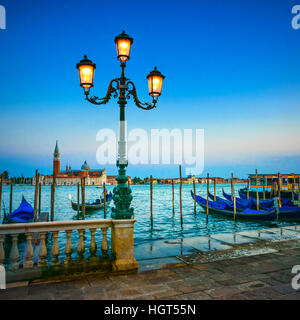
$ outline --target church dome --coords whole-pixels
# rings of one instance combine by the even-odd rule
[[[90,170],[90,166],[88,164],[86,160],[82,166],[81,165],[81,170]]]

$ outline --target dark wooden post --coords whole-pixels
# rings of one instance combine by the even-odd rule
[[[298,177],[298,207],[300,207],[300,177]]]
[[[174,214],[174,181],[172,178],[172,208]]]
[[[37,222],[37,217],[38,203],[38,199],[39,183],[39,175],[38,170],[36,170],[35,175],[35,187],[34,204],[34,222]]]
[[[263,175],[263,200],[266,200],[265,193],[265,175]]]
[[[50,205],[51,209],[51,221],[55,220],[54,219],[54,190],[53,181],[51,184],[51,207]]]
[[[247,185],[247,198],[249,201],[250,193],[250,177],[249,177]]]
[[[106,215],[106,188],[105,183],[103,183],[103,187],[104,201],[104,215]]]
[[[216,178],[214,178],[214,201],[216,201]]]
[[[231,178],[232,184],[232,195],[234,207],[234,221],[236,217],[236,198],[235,194],[234,179],[234,175],[232,172],[232,180]]]
[[[55,211],[55,197],[56,181],[56,176],[54,172],[53,174],[53,181],[51,187],[51,221],[54,221]]]
[[[207,196],[206,207],[206,211],[208,217],[209,211],[209,172],[207,175]]]
[[[257,211],[259,211],[259,199],[258,184],[258,172],[256,168],[256,195],[257,207]]]
[[[1,220],[1,215],[2,209],[1,211],[2,207],[2,197],[3,181],[3,174],[1,174],[0,177],[0,222]]]
[[[13,213],[12,212],[12,208],[13,196],[13,185],[11,182],[10,189],[10,203],[9,214]]]
[[[39,186],[39,197],[38,212],[38,217],[40,217],[41,209],[41,197],[42,185],[40,181]]]
[[[194,210],[196,213],[196,192],[195,179],[193,179],[193,183],[194,195]]]
[[[82,220],[85,220],[85,179],[83,176],[81,179],[81,197],[82,203],[81,207],[83,208],[81,208],[82,214]]]
[[[80,184],[78,181],[77,186],[77,218],[79,221],[80,211]]]
[[[279,205],[281,209],[281,181],[280,174],[278,171],[278,191]]]
[[[180,181],[180,210],[181,224],[183,223],[183,219],[182,206],[182,176],[181,165],[179,165]]]
[[[292,201],[294,202],[295,201],[294,192],[295,178],[296,177],[293,177],[292,184]]]
[[[233,174],[232,172],[231,183],[231,201],[233,201]]]
[[[151,174],[150,176],[150,211],[151,225],[153,225],[153,178]]]

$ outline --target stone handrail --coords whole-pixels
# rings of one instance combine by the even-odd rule
[[[61,273],[86,272],[102,270],[124,271],[127,270],[137,269],[138,265],[134,257],[133,242],[134,219],[124,220],[101,219],[101,220],[56,221],[52,222],[44,222],[12,224],[0,225],[0,265],[6,260],[6,269],[10,271],[19,272],[20,265],[25,269],[37,269],[47,276]],[[26,249],[23,256],[23,264],[20,258],[18,243],[19,234],[25,235],[26,239]],[[97,245],[95,235],[97,229],[101,229],[102,233],[101,250],[102,254],[99,258],[97,255]],[[58,239],[60,232],[65,232],[66,236],[66,241],[64,244],[64,259],[59,258],[62,248],[59,247]],[[85,253],[84,232],[90,232],[89,258],[85,258]],[[71,238],[73,231],[77,231],[78,235],[78,241],[76,250],[77,254],[75,259],[71,256],[76,252],[73,250]],[[4,245],[6,236],[10,236],[12,240],[9,254],[5,256]],[[107,239],[107,231],[111,227],[111,256],[108,255],[109,245]],[[52,248],[47,247],[47,237],[52,234]]]
[[[18,234],[30,232],[45,232],[50,231],[48,232],[56,231],[86,229],[95,228],[108,227],[106,228],[112,227],[112,219],[103,219],[99,220],[87,220],[65,221],[42,222],[28,223],[24,223],[6,224],[0,225],[0,235],[4,235],[9,234],[18,233]]]

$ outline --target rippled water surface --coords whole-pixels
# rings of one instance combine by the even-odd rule
[[[153,240],[182,238],[205,235],[257,229],[267,227],[287,225],[287,223],[244,221],[238,221],[234,222],[232,219],[211,215],[207,220],[205,211],[198,206],[195,214],[194,210],[194,205],[190,193],[193,185],[183,185],[182,200],[183,198],[183,226],[180,222],[179,197],[179,185],[175,185],[175,210],[174,215],[172,209],[172,185],[153,185],[153,228],[151,228],[150,217],[150,185],[131,185],[133,197],[132,205],[134,208],[135,218],[137,221],[135,225],[135,245]],[[72,195],[73,200],[77,200],[77,187],[56,187],[55,220],[70,220],[77,219],[77,212],[72,210],[68,196]],[[13,194],[13,211],[19,206],[23,195],[33,206],[34,192],[35,187],[29,186],[15,186]],[[42,186],[42,211],[50,212],[50,187]],[[92,186],[86,188],[86,201],[94,201],[102,193],[102,189]],[[104,214],[102,210],[101,212],[86,213],[86,219],[104,219]],[[3,199],[7,212],[9,204],[9,187],[5,186],[3,193]],[[222,197],[222,187],[230,194],[230,184],[219,184],[217,187],[217,194]],[[206,185],[196,185],[197,193],[206,198]],[[61,231],[59,241],[63,245],[65,238],[65,233]],[[85,241],[88,247],[90,237],[88,231],[85,235]],[[98,230],[96,235],[99,241],[102,231]],[[73,232],[72,237],[74,242],[77,238],[77,233]],[[236,185],[236,189],[243,188],[244,184]],[[107,212],[107,218],[110,218],[110,207]],[[113,186],[108,186],[108,191],[112,191]],[[213,192],[213,186],[211,186],[211,192]]]

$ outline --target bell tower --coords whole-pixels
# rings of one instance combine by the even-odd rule
[[[56,144],[53,156],[53,174],[58,175],[60,172],[60,153],[58,147],[58,141],[56,141]]]

